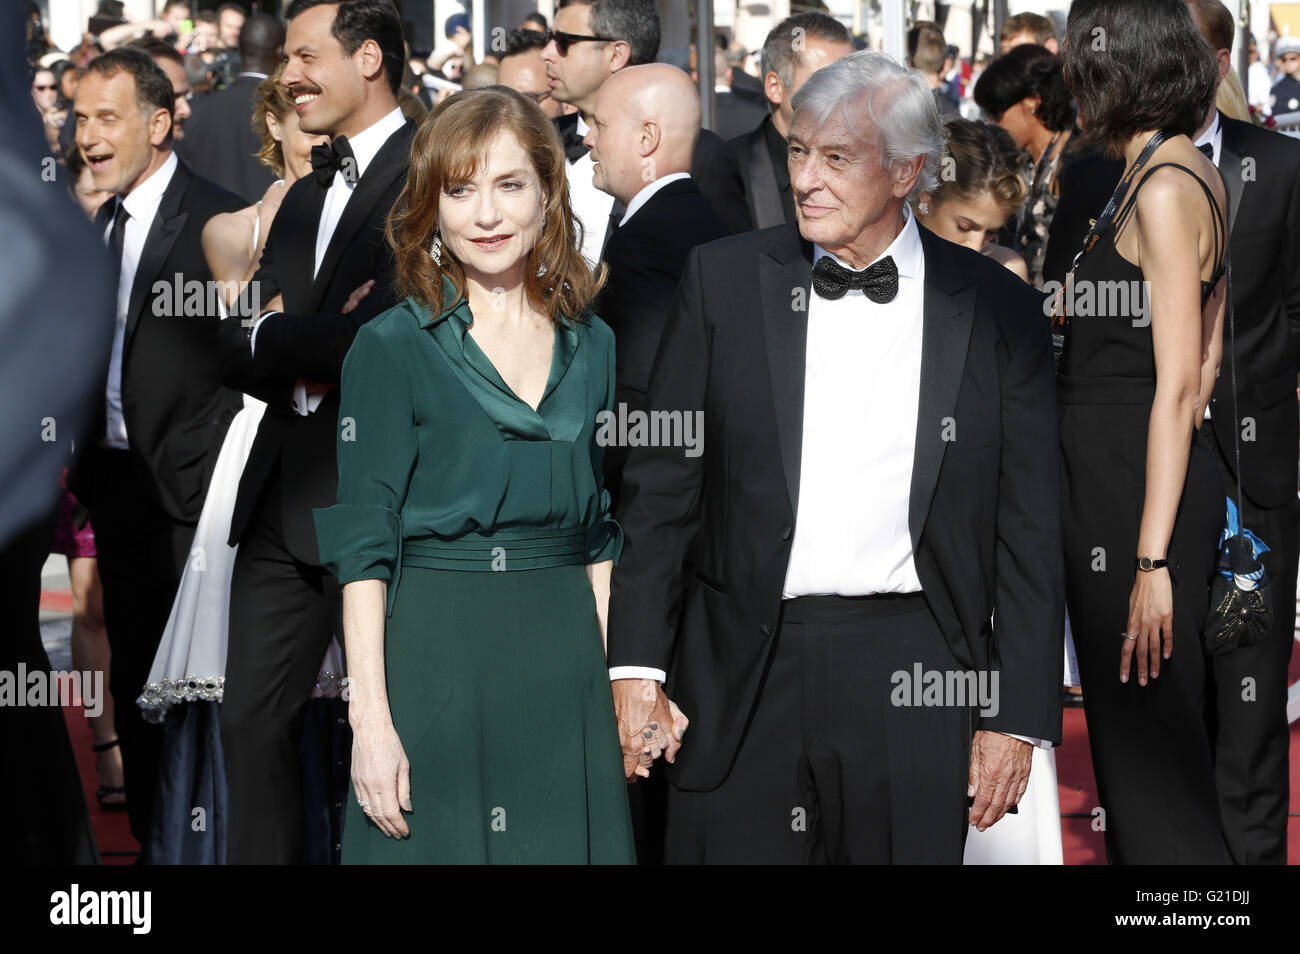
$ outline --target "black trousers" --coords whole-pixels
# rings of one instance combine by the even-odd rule
[[[153,502],[141,477],[141,469],[128,450],[88,449],[94,490],[90,519],[95,532],[98,569],[102,583],[105,624],[111,653],[110,691],[115,707],[115,727],[120,740],[131,834],[141,843],[141,861],[147,863],[154,798],[157,785],[162,737],[161,726],[145,722],[136,701],[144,688],[178,588],[180,577],[193,541],[195,525],[174,520]]]
[[[1259,508],[1243,496],[1242,522],[1271,548],[1263,558],[1270,584],[1273,606],[1272,626],[1263,643],[1211,658],[1211,685],[1208,712],[1214,746],[1216,779],[1225,836],[1235,864],[1286,864],[1289,777],[1289,727],[1286,715],[1289,666],[1294,639],[1296,587],[1300,561],[1300,500],[1293,499],[1280,508]],[[1225,463],[1233,448],[1220,448],[1215,442],[1226,488],[1235,497],[1235,481]]]
[[[675,864],[961,863],[968,826],[966,795],[973,710],[962,705],[899,705],[895,673],[912,677],[916,668],[943,673],[961,670],[921,594],[871,598],[805,597],[785,602],[770,662],[732,769],[719,788],[705,793],[668,789],[665,861]]]
[[[275,479],[265,488],[250,526],[240,543],[233,571],[226,676],[221,715],[221,734],[225,757],[228,793],[227,861],[231,864],[301,864],[305,859],[303,782],[299,751],[306,708],[324,653],[338,625],[338,584],[324,568],[306,564],[293,557],[284,545],[279,508],[280,492]]]

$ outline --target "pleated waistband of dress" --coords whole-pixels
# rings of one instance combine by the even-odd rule
[[[1063,405],[1151,405],[1155,395],[1155,379],[1144,377],[1100,376],[1077,377],[1063,374],[1057,376],[1058,392],[1058,402]]]
[[[586,538],[584,529],[553,529],[530,528],[519,530],[502,530],[488,534],[470,533],[453,540],[444,540],[430,537],[403,540],[401,560],[403,565],[434,569],[470,571],[502,571],[546,568],[586,564]]]

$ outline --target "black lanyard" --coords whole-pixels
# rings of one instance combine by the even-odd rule
[[[1170,134],[1165,131],[1158,131],[1151,139],[1117,185],[1102,213],[1094,222],[1072,264],[1071,271],[1076,269],[1086,254],[1092,250],[1096,243],[1109,228],[1119,209],[1136,175],[1147,163],[1156,150],[1169,138]]]

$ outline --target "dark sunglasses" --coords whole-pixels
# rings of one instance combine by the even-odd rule
[[[39,92],[54,91],[58,87],[52,83],[48,85],[34,85],[32,88]]]
[[[576,43],[585,41],[608,42],[615,42],[617,38],[590,35],[579,35],[550,30],[546,34],[548,41],[553,41],[560,56],[566,56],[571,46]]]

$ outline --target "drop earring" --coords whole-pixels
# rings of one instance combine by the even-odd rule
[[[441,267],[441,258],[442,244],[439,232],[435,231],[435,238],[430,253],[437,266]]]
[[[927,202],[921,201],[918,205],[918,211],[923,215],[929,215],[929,206]]]

